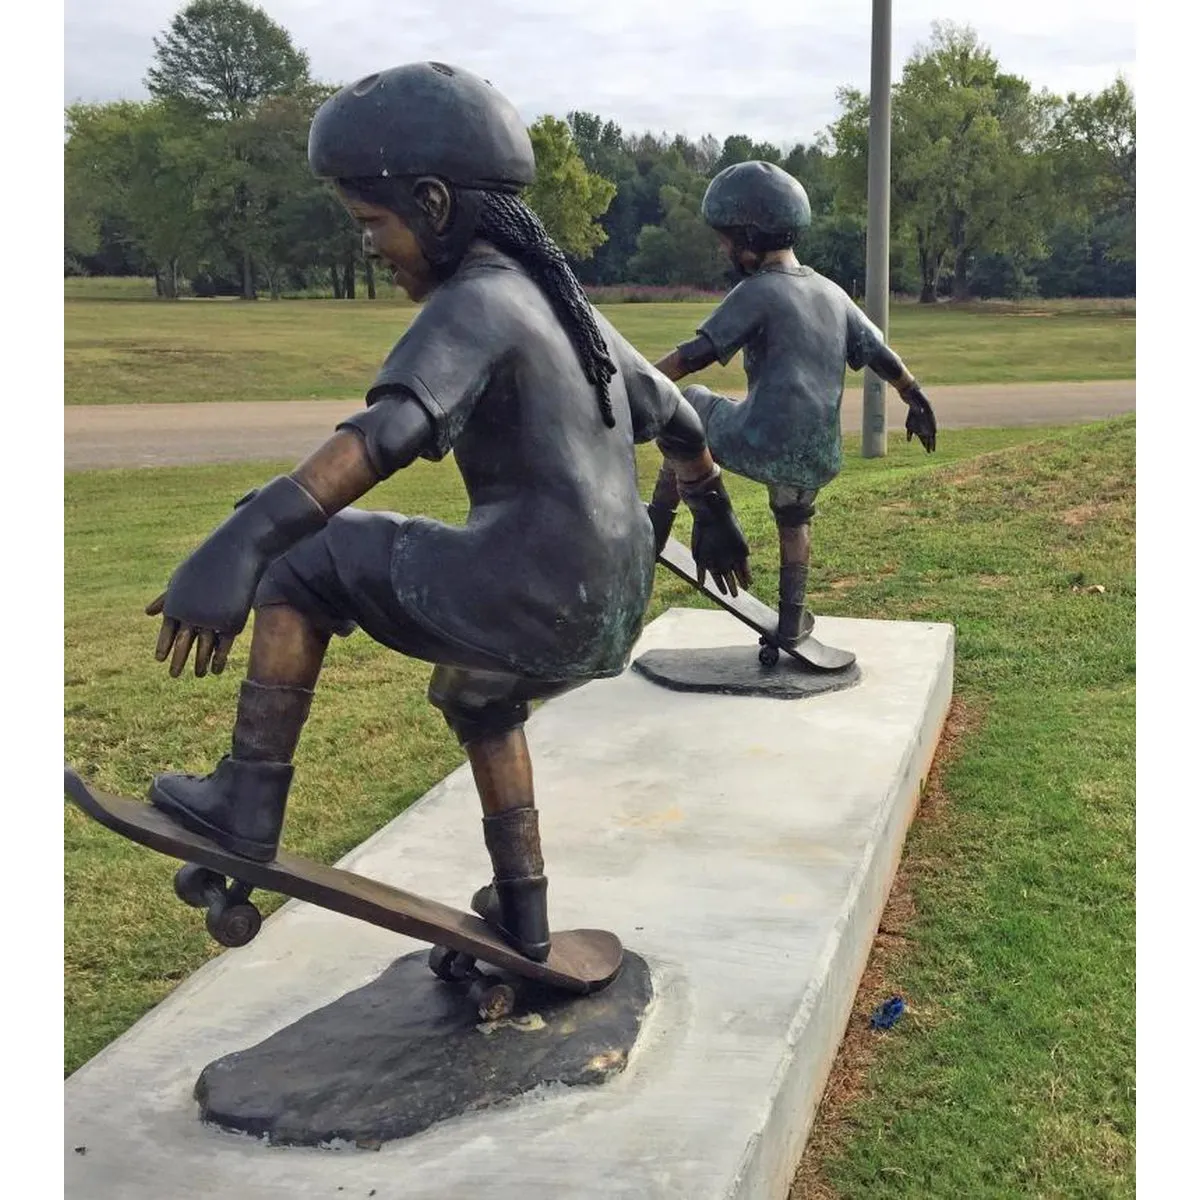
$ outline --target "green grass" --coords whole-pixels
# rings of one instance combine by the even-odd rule
[[[912,1008],[894,1032],[881,1036],[863,1099],[849,1109],[845,1144],[821,1165],[834,1194],[849,1197],[1125,1197],[1134,1195],[1134,424],[1128,419],[1062,434],[1035,446],[889,479],[870,471],[833,502],[817,537],[822,611],[955,622],[958,632],[956,693],[984,718],[943,776],[947,808],[936,820],[916,824],[905,853],[917,910],[894,980]]]
[[[77,283],[97,284],[105,281],[68,279],[65,312],[65,397],[68,404],[340,398],[363,394],[394,341],[404,332],[417,309],[394,298],[372,302],[192,300],[113,303],[104,299],[69,298],[88,294]],[[928,385],[1078,379],[1122,379],[1134,377],[1135,317],[1132,302],[1054,302],[925,307],[906,303],[893,306],[889,340],[919,377]],[[607,317],[652,362],[689,337],[712,309],[702,302],[603,305]],[[746,385],[739,358],[727,367],[713,367],[690,379],[723,391],[742,392]],[[124,297],[147,281],[110,281]]]
[[[96,300],[153,301],[157,298],[154,277],[115,276],[111,277],[69,276],[64,278],[64,298],[69,301],[78,300]]]
[[[846,1113],[847,1136],[822,1164],[823,1175],[843,1197],[1128,1197],[1133,1195],[1134,1085],[1134,421],[1130,418],[1074,429],[947,431],[932,457],[896,439],[886,459],[862,460],[850,447],[845,470],[820,497],[811,594],[817,611],[837,615],[953,622],[957,628],[956,694],[978,717],[942,778],[945,804],[937,819],[917,821],[905,854],[917,911],[895,979],[911,1006],[903,1022],[878,1040],[866,1092]],[[206,769],[224,751],[247,645],[241,638],[224,677],[172,681],[151,657],[156,623],[139,614],[178,560],[246,488],[291,463],[83,473],[66,477],[66,757],[102,786],[139,795],[156,769]],[[396,657],[360,636],[335,643],[301,747],[286,840],[293,850],[331,861],[377,829],[461,761],[461,752],[423,696],[428,667]],[[196,915],[171,897],[172,862],[121,841],[67,806],[66,815],[66,1068],[73,1071],[215,952]],[[416,465],[376,489],[371,504],[459,520],[465,511],[461,484],[449,463]],[[759,593],[769,596],[778,558],[762,488],[728,477],[752,546]],[[682,582],[660,571],[650,617],[669,605],[703,603]],[[642,482],[652,479],[654,453],[642,451]]]

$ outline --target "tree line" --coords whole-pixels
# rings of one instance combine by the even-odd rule
[[[248,298],[324,286],[338,299],[377,289],[373,268],[328,184],[311,176],[306,157],[308,127],[317,108],[337,88],[311,79],[308,58],[282,27],[244,0],[192,0],[157,39],[146,77],[149,101],[70,105],[65,112],[65,273],[153,275],[161,296],[233,294]],[[1122,78],[1099,93],[1058,97],[1006,72],[970,27],[935,22],[929,42],[912,53],[892,91],[892,287],[929,303],[941,297],[1128,296],[1135,290],[1135,103]],[[804,183],[812,202],[814,221],[798,249],[802,259],[858,296],[865,278],[866,178],[869,103],[862,91],[838,91],[839,115],[820,138],[785,148],[740,134],[724,138],[628,132],[593,112],[541,116],[530,129],[538,175],[527,196],[585,285],[642,284],[718,289],[726,285],[728,266],[700,215],[700,201],[711,177],[732,163],[759,158],[777,163]]]

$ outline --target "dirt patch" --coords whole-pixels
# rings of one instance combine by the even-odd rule
[[[898,869],[855,999],[848,1025],[829,1076],[806,1147],[789,1193],[789,1200],[839,1200],[839,1193],[824,1175],[824,1165],[842,1149],[853,1130],[848,1118],[851,1107],[865,1094],[867,1078],[881,1035],[869,1027],[870,1014],[883,999],[900,991],[895,982],[898,965],[909,945],[908,931],[917,914],[912,888],[913,874],[937,868],[927,858],[914,865],[906,849]],[[933,824],[943,819],[951,802],[943,785],[944,771],[960,755],[962,740],[980,728],[985,715],[985,705],[953,699],[914,822]],[[904,1019],[920,1018],[921,1012],[909,1005]]]
[[[1089,502],[1067,510],[1061,514],[1062,521],[1069,526],[1081,526],[1105,514],[1112,506],[1107,503]]]
[[[930,473],[932,480],[942,486],[948,484],[958,488],[976,484],[984,480],[985,476],[994,475],[999,472],[1015,475],[1013,464],[1043,442],[1032,441],[1016,448],[1007,447],[973,456],[961,462]]]
[[[1011,577],[1004,575],[981,574],[976,577],[978,584],[982,587],[987,589],[998,590],[1003,589],[1011,583]]]

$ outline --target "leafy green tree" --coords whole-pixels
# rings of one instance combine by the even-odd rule
[[[97,202],[97,198],[89,192],[81,172],[72,171],[69,164],[65,170],[64,185],[64,248],[65,274],[70,275],[86,273],[82,261],[95,254],[101,248],[101,207]]]
[[[1045,257],[1031,264],[1029,272],[1036,281],[1038,294],[1050,298],[1064,296],[1132,296],[1136,290],[1136,271],[1134,258],[1123,255],[1120,243],[1129,234],[1121,218],[1083,222],[1074,216],[1067,216],[1054,224],[1048,235],[1049,251]]]
[[[798,142],[782,160],[779,165],[803,184],[809,198],[815,220],[832,212],[836,201],[837,185],[827,144],[819,140],[808,146]]]
[[[695,174],[683,187],[667,184],[661,190],[660,201],[664,214],[661,223],[643,226],[637,237],[637,249],[629,263],[628,273],[633,281],[660,285],[689,285],[708,288],[719,288],[726,279],[729,265],[721,251],[715,234],[707,225],[700,214],[700,205],[708,180]]]
[[[281,126],[280,101],[291,96],[300,108],[310,105],[316,93],[308,74],[308,56],[293,46],[289,33],[259,9],[241,0],[194,0],[175,15],[165,36],[154,39],[155,57],[145,79],[151,94],[210,126],[210,135],[223,144],[217,167],[207,178],[202,196],[210,229],[216,238],[235,250],[242,279],[242,298],[256,298],[255,259],[272,241],[271,231],[262,223],[296,164],[294,140]],[[260,264],[270,276],[270,262]]]
[[[589,171],[603,176],[616,185],[631,167],[631,160],[625,146],[621,128],[613,120],[605,121],[598,115],[582,111],[572,111],[567,114],[566,122],[570,129],[572,141]]]
[[[178,296],[181,268],[198,254],[202,231],[195,206],[198,190],[211,169],[210,147],[204,133],[175,110],[159,102],[121,102],[102,105],[75,105],[68,108],[65,171],[68,216],[79,230],[81,220],[93,226],[105,217],[116,218],[125,231],[124,237],[142,253],[156,272],[163,296],[171,300]]]
[[[767,161],[780,165],[784,159],[779,147],[769,142],[756,142],[748,136],[738,134],[726,137],[713,168],[715,174],[736,163],[748,161]]]
[[[639,232],[646,226],[656,226],[665,218],[662,203],[663,188],[669,186],[685,191],[710,168],[719,150],[713,138],[706,138],[695,144],[680,136],[623,135],[619,127],[590,113],[572,112],[567,117],[584,161],[616,185],[616,195],[599,222],[608,238],[591,259],[574,264],[582,283],[618,283],[632,279],[630,261],[637,252]]]
[[[183,102],[213,116],[228,119],[243,117],[267,97],[295,92],[308,82],[308,56],[293,46],[289,33],[259,8],[239,0],[194,0],[176,14],[164,36],[154,38],[155,56],[144,82],[153,97]]]
[[[310,177],[306,153],[307,128],[319,103],[334,89],[311,83],[306,54],[294,47],[287,31],[246,0],[194,0],[179,11],[159,39],[146,79],[154,98],[149,104],[76,105],[67,112],[64,224],[66,271],[155,271],[162,295],[177,295],[181,273],[190,270],[194,288],[240,292],[252,298],[260,282],[278,296],[285,282],[328,278],[336,296],[353,296],[360,272],[375,289],[357,234],[326,183]],[[1004,71],[970,28],[935,23],[932,40],[912,55],[893,91],[892,281],[931,300],[941,294],[1129,294],[1134,282],[1136,161],[1134,96],[1122,78],[1099,94],[1056,99]],[[724,138],[624,132],[616,123],[584,111],[540,118],[530,131],[539,172],[527,196],[585,283],[645,282],[720,287],[728,268],[698,210],[708,180],[727,165],[756,158],[778,163],[803,182],[813,206],[813,223],[796,249],[805,262],[860,295],[864,276],[868,101],[860,91],[840,90],[841,114],[825,138],[787,150],[740,133]]]
[[[1055,101],[1046,94],[1035,96],[1026,81],[1001,72],[995,58],[970,28],[936,22],[930,44],[913,52],[893,93],[892,202],[893,219],[907,227],[917,251],[923,303],[935,300],[942,271],[951,272],[956,299],[968,295],[970,265],[977,256],[994,253],[1029,254],[1040,251],[1050,197],[1045,149]],[[845,88],[838,94],[844,112],[831,128],[839,159],[838,172],[843,195],[851,192],[865,205],[869,101],[861,92]]]
[[[608,237],[597,220],[608,208],[617,190],[615,184],[601,175],[590,171],[573,140],[570,124],[546,114],[529,129],[537,166],[536,179],[526,193],[526,200],[541,219],[551,236],[564,251],[577,259],[588,259]]]
[[[306,185],[298,187],[284,198],[274,215],[273,225],[277,239],[272,248],[272,261],[300,276],[315,268],[328,280],[335,299],[353,298],[353,285],[357,263],[361,256],[361,237],[327,183],[310,178]],[[373,298],[374,276],[364,263],[369,292]]]
[[[223,248],[230,263],[240,265],[244,298],[254,298],[259,276],[270,285],[273,296],[278,294],[280,271],[293,257],[287,245],[295,230],[281,218],[294,198],[323,185],[311,176],[307,163],[307,137],[313,109],[307,97],[281,96],[262,101],[252,113],[239,119],[210,126],[210,137],[221,148],[199,194],[213,242]]]
[[[1066,205],[1056,207],[1061,216],[1067,210],[1083,230],[1104,224],[1109,238],[1107,253],[1115,261],[1132,261],[1135,251],[1136,175],[1136,114],[1133,92],[1120,76],[1111,86],[1094,95],[1069,94],[1056,117],[1051,135],[1054,152],[1054,167],[1059,193]]]
[[[861,297],[865,287],[865,253],[866,231],[864,219],[858,214],[836,210],[814,215],[812,226],[798,240],[795,251],[800,260],[836,282],[854,297]]]

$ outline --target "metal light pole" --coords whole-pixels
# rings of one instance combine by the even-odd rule
[[[891,105],[890,100],[891,0],[872,0],[872,35],[868,167],[868,223],[866,257],[866,313],[886,337],[888,330]],[[865,372],[863,403],[862,452],[864,457],[884,456],[887,449],[886,384],[868,368]]]

